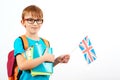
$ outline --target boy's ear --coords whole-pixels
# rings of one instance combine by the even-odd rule
[[[21,24],[24,24],[23,20],[21,20]]]
[[[22,21],[21,19],[21,23],[24,27],[25,26],[24,23],[23,19]]]

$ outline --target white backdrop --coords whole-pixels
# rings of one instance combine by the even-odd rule
[[[50,80],[99,80],[120,80],[120,75],[119,77],[120,71],[120,57],[119,59],[120,53],[119,47],[120,45],[120,29],[119,31],[120,23],[120,4],[119,0],[2,0],[4,1],[0,1],[0,21],[1,25],[0,34],[1,38],[0,39],[0,80],[7,80],[7,72],[6,68],[7,58],[8,52],[13,49],[13,43],[14,39],[25,32],[24,28],[20,23],[22,10],[27,6],[33,4],[37,5],[38,6],[43,10],[44,16],[44,23],[40,31],[39,35],[42,37],[46,38],[50,41],[52,48],[53,46],[54,53],[56,57],[60,55],[65,53],[69,53],[71,57],[71,58],[68,64],[61,64],[57,66],[54,68],[54,72],[51,76]],[[82,52],[78,47],[79,43],[87,34],[89,37],[95,50],[98,59],[91,64],[89,66],[84,59]],[[74,50],[72,53],[70,51]]]

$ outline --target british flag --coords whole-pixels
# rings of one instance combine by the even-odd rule
[[[91,44],[91,42],[89,38],[88,37],[87,35],[82,41],[81,43],[80,41],[79,47],[82,51],[84,55],[85,59],[88,63],[89,64],[95,60],[96,60],[97,56],[96,58],[96,54]]]

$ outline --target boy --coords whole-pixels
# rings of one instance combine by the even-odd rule
[[[49,80],[49,76],[42,75],[34,76],[35,77],[31,76],[31,75],[29,71],[31,69],[37,66],[46,61],[49,62],[53,62],[55,67],[58,63],[67,63],[69,60],[70,56],[68,54],[62,55],[58,57],[55,59],[54,60],[54,55],[47,53],[47,52],[43,55],[37,58],[31,60],[27,60],[22,54],[24,51],[21,39],[20,38],[16,38],[16,40],[14,42],[14,55],[16,58],[17,63],[20,70],[22,70],[22,73],[20,77],[20,80]],[[27,38],[27,39],[29,46],[31,45],[35,45],[37,43],[41,45],[43,45],[43,44],[39,36],[38,37],[38,33],[42,25],[43,21],[43,14],[42,10],[38,7],[34,5],[31,5],[27,7],[23,10],[21,24],[25,27],[26,31],[25,35]],[[37,53],[32,53],[35,54]]]

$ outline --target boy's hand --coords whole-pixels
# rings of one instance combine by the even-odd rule
[[[55,61],[58,63],[68,63],[69,59],[70,59],[70,55],[68,54],[64,54],[66,55],[62,55],[56,58]]]
[[[53,62],[54,62],[54,60],[55,58],[53,54],[49,54],[48,52],[48,48],[46,48],[46,50],[43,56],[44,57],[44,61]]]

